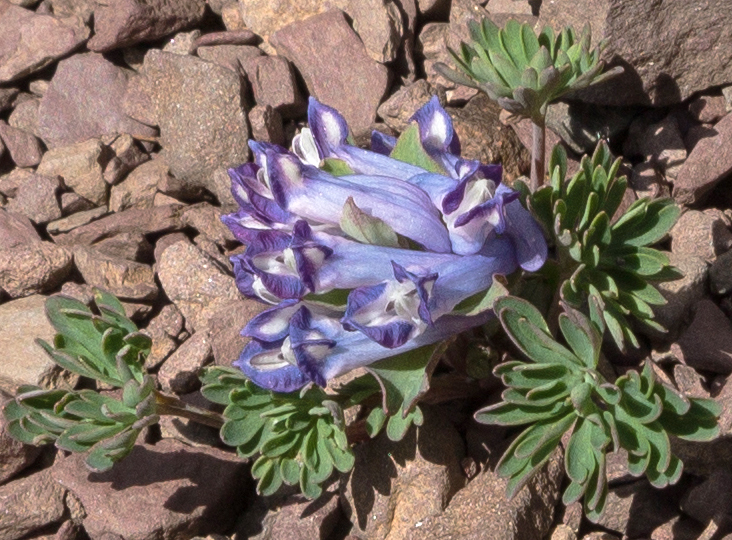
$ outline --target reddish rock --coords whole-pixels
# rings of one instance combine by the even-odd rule
[[[229,366],[238,358],[249,339],[241,335],[241,332],[248,322],[268,306],[264,303],[245,298],[240,298],[225,305],[211,316],[209,323],[209,335],[216,365]]]
[[[62,236],[54,237],[54,241],[64,240],[62,233],[66,233],[74,229],[88,224],[106,215],[108,212],[106,207],[97,207],[86,210],[81,208],[76,212],[61,219],[48,223],[46,229],[49,234]],[[81,199],[92,206],[94,206],[85,199]]]
[[[16,105],[8,119],[9,126],[16,128],[32,134],[40,138],[40,134],[38,126],[38,111],[40,103],[40,99],[36,98],[32,98],[24,101]]]
[[[72,269],[72,257],[69,251],[50,242],[43,241],[19,245],[12,248],[0,250],[0,290],[4,290],[12,298],[18,298],[52,290],[62,283]]]
[[[255,33],[248,29],[244,28],[239,30],[207,33],[197,38],[195,42],[195,47],[219,45],[254,45],[261,40]]]
[[[281,145],[285,144],[285,138],[282,119],[281,115],[271,105],[258,105],[248,112],[248,117],[251,125],[253,138],[258,141],[268,142]]]
[[[377,108],[388,87],[389,71],[369,57],[362,42],[348,24],[343,13],[337,9],[304,20],[295,22],[277,31],[271,39],[278,52],[292,61],[301,73],[311,94],[322,102],[337,109],[343,115],[356,136],[360,136],[366,133],[375,119]]]
[[[0,138],[7,149],[13,162],[19,167],[34,167],[40,163],[43,152],[40,144],[37,138],[32,134],[22,130],[13,127],[0,120]]]
[[[197,55],[203,59],[228,68],[238,74],[244,72],[242,66],[246,62],[251,58],[265,55],[258,47],[243,45],[213,45],[211,46],[202,46],[197,49]]]
[[[696,144],[679,172],[674,184],[673,196],[678,203],[689,205],[700,204],[708,193],[722,180],[729,176],[732,171],[732,114],[728,114],[713,127],[717,135],[702,139]]]
[[[203,330],[195,333],[189,338],[171,355],[167,358],[158,372],[158,379],[164,391],[185,394],[197,389],[200,384],[199,375],[202,368],[213,360],[211,341],[207,331]]]
[[[13,540],[25,537],[44,528],[62,521],[66,511],[64,500],[66,490],[55,482],[47,470],[40,473],[17,480],[0,487],[0,505],[3,518],[0,522],[0,538],[7,540]]]
[[[24,244],[30,243],[36,241],[40,241],[41,239],[28,217],[10,212],[6,209],[0,207],[0,251]]]
[[[732,374],[732,325],[724,313],[710,300],[704,299],[695,304],[695,313],[693,321],[680,337],[678,344],[683,354],[684,362],[695,369],[709,371],[726,375]]]
[[[43,449],[38,446],[28,445],[20,442],[13,438],[7,431],[7,423],[4,416],[0,414],[0,485],[2,485],[35,462]],[[6,400],[0,399],[0,410],[5,406]]]
[[[14,103],[15,99],[19,92],[19,88],[14,88],[0,88],[0,112],[13,108]]]
[[[95,34],[89,41],[88,46],[92,51],[103,52],[128,46],[138,43],[156,40],[196,24],[203,18],[206,4],[203,0],[178,0],[174,2],[163,0],[121,0],[108,4],[99,4],[94,11]]]
[[[718,256],[732,248],[732,233],[729,228],[730,222],[728,217],[721,211],[717,209],[708,209],[704,211],[689,210],[680,217],[670,232],[672,242],[671,248],[674,253],[683,253],[701,256],[711,263]]]
[[[258,105],[269,105],[282,114],[283,118],[294,118],[303,114],[306,108],[306,103],[298,88],[292,66],[286,58],[275,56],[252,56],[240,60],[241,65],[245,72],[251,85],[255,100]]]
[[[143,164],[133,170],[124,181],[112,188],[110,193],[109,208],[111,212],[118,212],[128,208],[137,208],[141,209],[153,207],[153,200],[158,184],[163,178],[168,177],[168,166],[162,159],[156,159]]]
[[[700,484],[690,489],[681,500],[681,508],[684,513],[694,518],[702,524],[706,524],[714,519],[718,519],[723,515],[732,515],[732,470],[728,468],[721,468],[714,471],[709,477]]]
[[[36,224],[43,224],[61,218],[61,210],[56,195],[60,186],[58,177],[48,177],[36,174],[30,174],[28,178],[20,185],[14,197],[7,205],[7,210],[27,217]]]
[[[75,264],[87,284],[104,289],[122,299],[129,300],[154,300],[158,295],[158,289],[156,285],[152,268],[148,265],[107,255],[96,249],[76,245],[73,250]]]
[[[404,131],[408,125],[409,120],[417,110],[430,100],[435,93],[430,85],[426,80],[420,79],[420,80],[402,87],[393,94],[379,106],[378,111],[379,115],[389,127],[398,132]]]
[[[693,100],[689,105],[689,111],[696,120],[701,123],[715,123],[727,114],[725,99],[723,95],[709,96],[702,95]]]

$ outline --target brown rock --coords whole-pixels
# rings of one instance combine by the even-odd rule
[[[28,178],[20,185],[15,196],[7,205],[7,210],[27,217],[37,224],[42,224],[61,218],[61,210],[56,195],[59,188],[59,179],[31,173]]]
[[[10,87],[11,88],[0,88],[0,112],[13,108],[14,102],[16,97],[19,93],[19,89]]]
[[[0,414],[0,486],[34,463],[41,453],[42,449],[38,446],[29,445],[22,443],[11,437],[7,430],[7,422],[4,415]],[[0,410],[4,407],[6,401],[0,398]]]
[[[255,100],[258,105],[269,105],[276,109],[284,118],[294,118],[304,114],[306,107],[306,103],[298,88],[293,68],[287,58],[276,56],[251,56],[247,57],[240,57],[239,61],[247,76],[251,85]]]
[[[704,258],[711,263],[716,257],[732,248],[732,233],[729,228],[729,218],[718,209],[710,209],[703,211],[689,210],[680,217],[670,232],[672,243],[672,251],[676,253],[695,254]]]
[[[9,249],[0,250],[0,290],[4,290],[13,298],[25,297],[33,294],[52,290],[64,280],[72,268],[72,255],[65,249],[49,242],[42,241],[19,245]]]
[[[200,30],[196,29],[189,32],[180,32],[170,39],[163,48],[163,52],[167,52],[182,55],[189,55],[195,53],[196,47],[196,41],[201,34]]]
[[[122,299],[131,300],[154,300],[158,295],[158,289],[156,285],[152,268],[148,265],[124,259],[109,256],[95,249],[76,245],[73,249],[75,264],[87,284],[104,289]]]
[[[205,11],[205,2],[201,0],[182,0],[174,2],[168,2],[164,0],[149,0],[144,2],[139,0],[120,0],[112,4],[99,5],[94,12],[95,34],[88,44],[88,48],[98,53],[129,46],[137,43],[153,41],[194,25],[202,19]]]
[[[163,415],[159,423],[162,438],[174,439],[194,448],[208,448],[222,445],[218,430],[185,418]],[[194,392],[178,396],[180,400],[189,405],[205,410],[212,410],[217,406],[204,398],[200,392]],[[208,535],[206,540],[223,540],[229,537],[219,535]]]
[[[32,134],[40,138],[39,122],[38,117],[38,112],[41,101],[37,98],[33,98],[24,101],[16,105],[8,119],[9,126],[16,128]]]
[[[86,141],[73,145],[54,148],[45,153],[41,162],[37,169],[38,174],[52,177],[61,176],[65,185],[81,196],[98,205],[106,203],[107,195],[107,186],[103,176],[103,171],[108,159],[106,148],[98,139],[90,139]]]
[[[88,224],[102,217],[108,213],[106,206],[104,207],[93,208],[89,210],[82,210],[60,219],[47,224],[46,229],[50,234],[55,235],[68,232],[74,229]],[[62,240],[64,236],[53,238],[56,241]],[[86,199],[81,200],[86,201]]]
[[[674,179],[687,157],[687,153],[677,120],[673,115],[668,115],[660,121],[649,125],[642,118],[630,125],[630,133],[625,145],[624,153],[627,157],[640,156],[646,160],[655,164],[670,178]]]
[[[732,494],[730,490],[732,486],[732,471],[728,468],[721,468],[716,470],[705,480],[700,484],[690,489],[681,500],[681,508],[684,513],[694,518],[702,524],[706,524],[715,519],[719,519],[720,516],[732,514]]]
[[[56,463],[51,471],[55,479],[77,496],[88,514],[83,525],[90,538],[97,539],[114,537],[129,540],[172,540],[184,537],[189,538],[203,532],[224,532],[232,525],[235,518],[246,502],[245,491],[247,479],[244,462],[232,454],[215,449],[193,449],[176,441],[165,439],[154,446],[137,445],[131,454],[107,473],[88,473],[82,454],[74,454]]]
[[[166,335],[154,339],[151,347],[150,354],[145,359],[144,364],[147,370],[154,370],[160,367],[165,360],[177,349],[178,345],[174,340]]]
[[[727,114],[724,96],[720,95],[711,96],[703,95],[693,100],[689,105],[689,111],[694,118],[699,122],[704,123],[715,123]]]
[[[219,32],[213,32],[202,35],[196,39],[195,44],[196,48],[203,46],[228,45],[254,45],[261,40],[255,33],[248,29],[243,28],[236,30],[230,30]]]
[[[648,162],[644,162],[634,166],[631,173],[628,178],[628,184],[630,188],[634,190],[638,198],[646,197],[653,198],[671,195],[668,188],[663,182],[663,175],[657,171],[654,165]]]
[[[185,394],[197,389],[200,384],[199,375],[202,368],[213,360],[211,341],[207,331],[203,330],[195,333],[188,339],[171,355],[164,362],[158,373],[158,378],[163,390],[181,394]]]
[[[0,209],[0,252],[6,249],[42,240],[28,218],[22,215],[15,214],[10,212],[6,209]]]
[[[58,17],[68,17],[76,15],[80,17],[84,22],[88,24],[94,11],[96,4],[93,0],[50,0],[53,13]]]
[[[400,10],[396,3],[391,0],[351,0],[348,4],[343,8],[353,20],[353,27],[363,42],[369,56],[378,63],[387,63],[395,60],[404,34],[404,27]]]
[[[211,317],[221,308],[240,296],[232,277],[220,269],[216,263],[197,247],[187,242],[180,241],[168,247],[162,253],[157,261],[158,276],[168,298],[178,307],[192,330],[205,330]]]
[[[724,313],[710,300],[704,299],[695,304],[694,309],[695,315],[691,324],[680,337],[678,344],[683,354],[683,358],[686,364],[698,370],[704,370],[729,375],[732,371],[732,325]]]
[[[82,44],[89,35],[89,30],[78,17],[73,17],[61,19],[47,14],[36,13],[1,0],[0,5],[0,83],[21,79],[31,73],[39,70],[72,51]]]
[[[60,200],[60,204],[63,216],[67,216],[79,212],[83,212],[94,208],[93,203],[73,192],[65,192],[61,194]],[[101,208],[104,210],[107,208]]]
[[[710,396],[709,392],[704,385],[704,379],[696,370],[689,366],[681,364],[675,364],[673,372],[675,385],[684,395],[695,398],[708,399]]]
[[[231,0],[222,7],[221,15],[223,23],[227,30],[232,31],[247,29],[243,19],[239,7],[237,0]]]
[[[0,522],[0,540],[15,540],[21,538],[50,525],[61,522],[66,510],[64,503],[65,489],[53,480],[48,471],[44,471],[38,474],[14,481],[0,487],[0,506],[3,510],[3,518]]]
[[[162,159],[155,159],[139,166],[132,171],[125,180],[111,189],[109,204],[110,211],[117,212],[130,208],[137,208],[141,209],[153,207],[153,199],[159,183],[168,176],[168,165]]]
[[[248,116],[252,130],[252,137],[258,141],[268,142],[281,145],[285,145],[285,138],[282,117],[276,109],[269,105],[258,105],[248,112]]]
[[[153,318],[145,329],[155,339],[164,335],[174,338],[178,336],[184,327],[184,320],[182,315],[174,304],[167,304],[161,309],[160,313]]]
[[[13,162],[19,167],[33,167],[40,163],[43,151],[39,142],[33,134],[11,126],[0,120],[0,137],[8,151]]]
[[[141,262],[152,259],[153,253],[153,247],[144,235],[139,232],[126,232],[103,239],[93,245],[94,249],[102,253],[111,257]]]
[[[701,203],[714,186],[729,175],[732,170],[732,114],[728,114],[714,126],[717,135],[700,140],[693,149],[680,171],[674,183],[673,195],[675,200],[681,204],[692,205]]]
[[[252,318],[268,307],[266,304],[250,299],[238,299],[226,305],[213,314],[209,321],[209,336],[216,365],[230,366],[232,362],[238,358],[249,339],[241,335],[241,331]]]
[[[113,141],[109,146],[114,155],[105,168],[103,176],[106,182],[113,186],[129,172],[150,159],[148,155],[140,148],[130,134],[122,134]]]
[[[425,18],[436,19],[446,19],[450,10],[450,4],[449,0],[418,0],[417,3],[420,14]]]
[[[181,216],[181,220],[183,224],[194,229],[203,234],[220,246],[224,247],[231,246],[237,242],[230,229],[221,222],[222,209],[205,202],[189,206],[183,212]]]
[[[719,295],[728,295],[732,290],[732,249],[717,258],[709,269],[710,284],[710,288],[713,293]]]
[[[289,58],[301,73],[311,94],[322,102],[335,108],[344,116],[355,136],[360,136],[367,132],[375,118],[377,108],[388,87],[389,73],[385,67],[373,61],[368,55],[363,44],[348,24],[342,11],[334,10],[289,25],[277,31],[272,37],[272,42],[280,54]]]
[[[264,54],[259,47],[242,45],[215,45],[213,46],[202,46],[197,49],[197,55],[203,59],[217,64],[232,70],[236,73],[243,73],[242,64],[252,57],[263,56]]]
[[[404,131],[408,125],[410,119],[416,111],[429,101],[434,93],[430,85],[426,80],[421,79],[413,83],[404,86],[398,90],[379,106],[378,111],[379,115],[389,127],[398,132]]]

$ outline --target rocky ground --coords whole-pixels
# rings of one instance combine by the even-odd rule
[[[226,168],[248,160],[247,138],[287,144],[303,122],[308,94],[342,111],[360,142],[375,128],[398,134],[414,110],[436,93],[449,109],[467,157],[502,163],[509,181],[527,172],[530,125],[501,123],[500,110],[484,96],[455,86],[432,71],[434,62],[447,60],[446,46],[460,43],[467,19],[486,14],[501,24],[509,18],[554,25],[591,23],[594,35],[609,39],[605,57],[627,68],[624,76],[549,108],[550,141],[564,143],[575,155],[592,150],[601,136],[625,159],[630,180],[627,203],[639,196],[673,196],[685,210],[667,242],[671,260],[686,276],[661,287],[669,303],[657,311],[658,320],[671,330],[667,336],[646,336],[642,350],[609,360],[618,374],[650,356],[659,374],[692,396],[715,397],[723,406],[722,439],[708,445],[675,445],[687,468],[679,484],[660,491],[626,473],[621,456],[611,457],[609,503],[604,518],[596,526],[583,519],[580,506],[559,503],[563,479],[562,455],[557,454],[539,476],[511,502],[504,499],[504,483],[490,470],[506,443],[503,431],[474,424],[469,414],[490,398],[489,390],[474,403],[459,401],[426,407],[426,424],[397,444],[380,437],[357,446],[355,472],[334,481],[323,497],[312,503],[291,492],[265,499],[255,495],[247,470],[208,428],[166,418],[122,464],[105,474],[89,474],[79,456],[21,445],[0,429],[0,539],[174,540],[210,535],[211,539],[514,539],[518,540],[719,539],[732,532],[732,371],[732,11],[730,0],[488,0],[175,0],[118,0],[108,3],[83,0],[0,0],[0,351],[0,402],[20,384],[69,385],[77,381],[54,369],[34,340],[54,335],[43,313],[44,298],[59,291],[89,302],[91,285],[105,288],[121,298],[130,316],[155,339],[148,365],[163,389],[204,407],[195,374],[206,364],[230,364],[244,345],[238,332],[261,305],[240,298],[227,257],[241,248],[218,219],[233,208]]]

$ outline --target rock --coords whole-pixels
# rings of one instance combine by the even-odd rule
[[[220,269],[216,263],[201,250],[188,242],[177,242],[164,250],[157,261],[158,277],[168,298],[178,307],[192,330],[205,330],[211,317],[225,305],[240,297],[233,278]]]
[[[148,333],[155,339],[166,335],[172,338],[177,337],[184,328],[184,320],[182,315],[174,304],[166,304],[161,310],[149,323],[145,330]]]
[[[245,71],[252,88],[255,101],[259,105],[269,105],[275,109],[285,118],[295,118],[302,115],[306,109],[306,101],[299,91],[292,66],[286,58],[277,56],[253,56],[240,58],[241,66]]]
[[[0,88],[0,112],[13,108],[15,99],[19,93],[19,88]]]
[[[201,31],[197,29],[187,32],[180,32],[170,39],[163,48],[164,52],[183,55],[189,55],[195,53],[196,47],[196,40],[201,36]]]
[[[404,131],[407,127],[410,119],[419,108],[429,101],[434,93],[430,85],[426,80],[421,79],[413,83],[404,86],[398,90],[379,106],[378,111],[379,115],[389,127],[398,132]]]
[[[237,166],[248,159],[248,150],[246,143],[249,133],[242,101],[242,86],[240,78],[229,70],[215,64],[190,56],[175,55],[152,49],[145,56],[139,90],[149,98],[160,130],[161,156],[168,162],[172,175],[181,180],[205,187],[213,170],[220,166]]]
[[[3,518],[0,522],[0,540],[16,540],[54,524],[61,522],[66,511],[64,503],[65,489],[54,481],[48,471],[44,471],[25,478],[14,481],[0,487],[0,506],[3,510]]]
[[[440,515],[423,520],[418,528],[414,527],[405,538],[411,539],[426,538],[458,538],[468,540],[477,540],[487,538],[494,540],[542,540],[550,530],[554,514],[554,508],[560,497],[560,488],[563,477],[563,464],[560,452],[555,452],[545,467],[510,501],[505,497],[506,480],[500,478],[489,469],[484,470],[463,489],[456,494],[445,511]]]
[[[607,40],[608,46],[601,57],[624,66],[626,74],[579,93],[584,100],[610,105],[650,104],[658,107],[682,102],[697,92],[732,81],[732,34],[728,31],[732,26],[732,13],[728,10],[726,0],[714,0],[706,4],[703,10],[697,10],[697,6],[683,0],[674,0],[661,5],[649,0],[628,3],[621,0],[587,0],[579,3],[569,0],[557,0],[541,5],[539,26],[549,25],[558,29],[571,23],[578,31],[588,20],[592,27],[593,38]],[[682,43],[677,40],[680,35],[686,36]]]
[[[243,19],[239,7],[237,0],[231,0],[222,7],[221,18],[227,30],[232,31],[247,29]]]
[[[709,270],[710,284],[710,288],[713,293],[720,295],[727,295],[732,292],[732,250],[730,250],[720,256],[712,265]]]
[[[77,245],[73,249],[75,265],[88,285],[105,289],[121,299],[130,300],[154,300],[158,295],[158,289],[156,285],[152,268],[148,265],[106,255],[95,249]]]
[[[698,540],[703,537],[704,527],[696,521],[690,518],[683,516],[675,516],[652,531],[650,535],[651,540]]]
[[[28,86],[29,86],[29,91],[36,96],[42,97],[44,95],[48,88],[50,81],[43,79],[37,79],[30,82]]]
[[[73,56],[60,62],[48,90],[41,100],[38,112],[39,133],[49,149],[73,144],[107,135],[127,133],[135,137],[149,138],[157,135],[156,130],[127,116],[123,108],[123,100],[127,89],[129,77],[128,72],[106,60],[101,54],[87,53]]]
[[[152,259],[153,253],[153,247],[146,238],[146,237],[139,232],[125,232],[102,240],[94,244],[94,249],[110,257],[142,262]]]
[[[73,192],[65,192],[61,194],[60,200],[60,204],[63,216],[69,216],[78,212],[83,212],[90,210],[94,207],[93,203]],[[107,208],[101,207],[103,211]]]
[[[163,0],[120,0],[112,4],[101,4],[94,9],[95,34],[88,42],[88,48],[96,52],[104,52],[144,42],[154,41],[200,22],[204,15],[205,5],[204,0],[182,0],[174,2]]]
[[[628,178],[629,187],[634,190],[638,198],[646,197],[653,198],[665,196],[670,196],[669,188],[663,182],[663,175],[658,172],[653,164],[648,162],[644,162],[634,166],[631,173]]]
[[[162,206],[151,209],[129,209],[103,218],[83,226],[79,227],[64,235],[60,235],[53,239],[58,243],[64,245],[80,244],[89,245],[103,238],[126,232],[138,232],[145,235],[156,233],[160,233],[181,229],[180,216],[180,207],[174,206]]]
[[[423,63],[426,79],[433,88],[441,86],[447,89],[454,89],[457,85],[436,72],[434,68],[434,64],[440,62],[450,65],[452,61],[447,49],[447,42],[450,31],[450,24],[443,22],[432,22],[425,25],[417,36],[417,40],[415,44],[415,52],[424,59]]]
[[[24,101],[16,105],[8,119],[9,126],[16,128],[32,134],[40,138],[39,122],[38,117],[38,112],[41,101],[37,98],[33,98]]]
[[[702,95],[693,100],[689,105],[688,109],[694,119],[701,123],[709,123],[714,124],[727,114],[725,99],[723,95],[716,95],[712,96],[706,95]]]
[[[144,364],[147,370],[154,370],[160,367],[165,360],[177,349],[178,345],[176,341],[166,335],[156,338],[155,338],[151,347],[150,354],[145,359]]]
[[[127,134],[123,134],[112,142],[109,147],[111,151],[115,154],[107,164],[104,170],[103,176],[106,182],[111,185],[115,185],[128,173],[143,163],[149,160],[149,156],[139,148],[132,137]]]
[[[36,137],[30,133],[10,126],[4,122],[0,120],[0,137],[8,151],[13,162],[19,167],[33,167],[40,163],[43,151]]]
[[[0,4],[0,84],[20,79],[48,65],[79,47],[89,37],[89,30],[78,17],[59,18],[46,14],[37,13],[11,4],[4,0]]]
[[[705,387],[703,378],[694,368],[681,364],[675,364],[673,372],[675,386],[685,395],[689,397],[704,399],[710,398],[709,392]]]
[[[158,380],[164,390],[178,394],[184,394],[196,390],[200,385],[199,375],[202,368],[213,360],[211,342],[207,330],[196,332],[188,339],[170,356],[164,362],[158,373]]]
[[[45,306],[46,296],[34,295],[29,297],[9,301],[0,305],[0,345],[4,351],[4,359],[0,366],[0,385],[14,391],[18,386],[31,384],[44,386],[54,378],[55,364],[40,346],[34,342],[37,338],[52,342],[56,332],[45,317]]]
[[[42,240],[28,218],[24,216],[10,212],[6,209],[0,209],[0,252],[6,249]]]
[[[694,318],[690,326],[684,331],[677,343],[683,354],[684,363],[696,369],[729,375],[732,371],[732,325],[727,317],[711,300],[703,299],[694,305]]]
[[[25,244],[0,251],[0,290],[4,290],[12,298],[18,298],[52,290],[64,280],[72,268],[72,256],[65,248],[43,241]]]
[[[250,58],[255,57],[263,56],[264,53],[258,47],[243,45],[216,45],[212,46],[202,46],[198,48],[197,54],[200,58],[227,68],[238,74],[244,73],[242,65],[246,63]]]
[[[4,416],[0,414],[0,485],[5,483],[33,464],[40,455],[42,451],[41,447],[22,443],[10,436],[7,430],[7,423]],[[0,399],[0,410],[5,404],[5,400]]]
[[[57,462],[51,469],[51,473],[57,481],[77,496],[87,513],[82,525],[92,540],[115,538],[130,540],[173,540],[179,538],[190,538],[202,532],[224,532],[230,527],[245,503],[247,476],[244,462],[232,454],[216,449],[193,449],[177,441],[165,439],[153,446],[137,445],[131,454],[106,473],[89,473],[82,454],[73,454]]]
[[[270,105],[258,105],[249,111],[248,117],[252,128],[252,136],[254,140],[281,145],[285,145],[285,138],[282,118],[279,112]]]
[[[53,12],[58,17],[62,17],[79,16],[84,22],[88,24],[94,11],[96,4],[93,0],[50,0]]]
[[[206,448],[221,446],[221,440],[217,429],[185,418],[163,415],[159,423],[162,437],[168,439],[175,439],[191,447]],[[215,409],[216,405],[204,398],[199,391],[178,396],[180,400],[187,404],[200,409],[209,410]],[[227,539],[224,535],[220,540]],[[213,540],[210,534],[207,538]]]
[[[97,205],[105,204],[107,197],[107,185],[103,177],[103,171],[108,159],[106,148],[99,139],[90,139],[84,142],[52,149],[45,153],[41,162],[37,169],[38,174],[53,177],[58,176],[62,177],[64,184],[76,193]]]
[[[673,196],[678,203],[689,205],[700,204],[711,190],[732,171],[732,114],[728,114],[713,127],[718,134],[700,140],[692,150],[683,166],[680,170],[674,184]]]
[[[431,19],[447,19],[450,8],[450,0],[418,0],[417,5],[420,13],[424,18]]]
[[[259,37],[249,29],[244,28],[238,30],[207,33],[197,38],[195,44],[196,48],[203,46],[228,45],[254,45],[260,41]]]
[[[279,53],[292,61],[301,73],[310,93],[320,101],[338,110],[345,118],[356,137],[363,135],[368,131],[376,116],[376,110],[388,87],[389,73],[387,69],[370,58],[363,44],[348,24],[343,13],[337,9],[285,26],[272,35],[272,42]]]
[[[56,195],[60,187],[58,177],[53,178],[31,173],[27,179],[21,184],[14,197],[7,205],[7,210],[27,217],[37,224],[42,224],[61,218],[61,210]]]
[[[729,228],[730,222],[728,217],[719,210],[715,209],[709,209],[702,211],[690,210],[682,214],[670,232],[672,243],[672,251],[681,254],[695,254],[704,258],[711,263],[716,257],[732,248],[732,233]]]
[[[266,304],[250,299],[242,298],[227,304],[213,314],[209,321],[209,333],[215,365],[230,366],[232,362],[238,358],[249,339],[241,335],[241,331],[252,318],[266,308]]]
[[[653,487],[644,479],[628,484],[610,487],[604,514],[596,523],[602,527],[621,534],[631,538],[641,538],[648,535],[657,527],[675,516],[678,512],[677,505],[679,489],[673,486],[660,490]]]
[[[341,501],[345,514],[353,523],[351,534],[358,538],[381,539],[406,539],[410,531],[419,532],[415,525],[433,516],[439,515],[453,496],[464,484],[465,480],[460,463],[464,455],[464,446],[461,438],[449,421],[435,410],[424,408],[425,422],[420,428],[412,427],[402,441],[396,443],[389,440],[383,432],[374,439],[355,447],[356,463],[342,491]]]
[[[670,179],[675,179],[687,156],[685,144],[682,138],[677,119],[670,114],[658,122],[648,125],[642,117],[631,125],[629,135],[624,147],[624,155],[629,158],[641,156],[644,160],[657,165]]]
[[[144,209],[153,207],[153,199],[159,183],[169,176],[167,163],[160,159],[155,159],[139,166],[132,171],[125,180],[111,189],[109,203],[109,209],[113,212],[118,212],[128,208],[135,208]]]
[[[236,240],[229,228],[221,222],[222,210],[220,207],[215,207],[206,202],[192,205],[184,210],[181,216],[182,223],[187,226],[192,228],[205,235],[220,246],[224,247],[238,245]],[[230,268],[228,261],[226,267]]]
[[[715,519],[719,519],[720,516],[732,514],[732,494],[730,490],[732,483],[732,471],[728,468],[721,468],[716,470],[700,484],[693,487],[684,495],[681,501],[681,508],[684,513],[694,518],[702,524],[706,524]]]
[[[369,56],[378,63],[387,63],[395,60],[404,34],[404,30],[401,13],[396,3],[391,0],[350,0],[344,9],[353,20],[353,28],[362,40]]]
[[[530,154],[533,143],[533,124],[530,119],[524,118],[517,121],[509,121],[506,117],[505,111],[501,111],[499,118],[502,120],[502,124],[507,125],[514,131],[526,151]],[[551,156],[549,149],[553,149],[558,144],[562,144],[562,138],[557,135],[550,127],[547,127],[545,133],[545,140],[547,151],[545,154],[545,170],[549,172],[549,164]],[[568,177],[572,178],[569,170],[572,160],[568,155]],[[528,170],[529,165],[524,164],[522,170]],[[526,158],[530,160],[530,156]]]
[[[454,128],[461,143],[461,154],[463,158],[479,160],[483,163],[502,163],[504,180],[512,181],[530,168],[530,156],[512,129],[503,125],[499,120],[500,108],[485,95],[480,94],[474,97],[463,109],[447,108],[453,119]]]
[[[74,229],[88,224],[102,217],[108,213],[107,206],[103,207],[93,208],[89,210],[83,210],[61,219],[52,222],[47,225],[46,230],[51,234],[55,235],[68,232]]]

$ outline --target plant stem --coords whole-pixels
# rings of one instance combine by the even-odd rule
[[[218,429],[222,427],[224,423],[224,419],[222,415],[218,413],[189,405],[175,397],[155,391],[156,405],[156,412],[160,415],[167,415],[176,416],[192,420],[198,423],[213,427]]]
[[[545,123],[543,119],[539,122],[532,120],[532,146],[530,186],[533,193],[544,183],[545,169]]]

